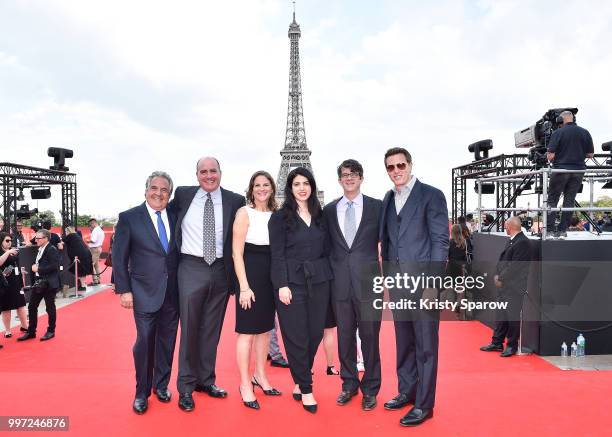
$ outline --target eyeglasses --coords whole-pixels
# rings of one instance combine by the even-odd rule
[[[395,164],[392,164],[386,165],[386,168],[387,172],[391,172],[395,170],[396,168],[399,170],[405,170],[408,164],[404,162],[393,165]]]
[[[350,172],[352,173],[342,173],[341,175],[341,179],[358,178],[360,177],[360,174],[355,172]]]
[[[48,237],[43,237],[45,236],[41,237],[35,237],[36,240],[39,240],[47,238]]]

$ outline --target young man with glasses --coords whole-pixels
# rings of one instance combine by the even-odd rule
[[[35,262],[31,269],[35,279],[35,285],[37,282],[40,286],[33,289],[28,308],[29,322],[28,332],[16,340],[23,341],[35,338],[36,336],[38,309],[40,303],[44,298],[48,319],[48,327],[47,331],[40,340],[45,341],[54,338],[56,325],[56,317],[55,296],[60,286],[60,259],[59,252],[53,245],[49,244],[50,236],[50,232],[45,229],[40,229],[36,234],[35,240],[38,247],[38,251],[36,257]]]
[[[343,196],[327,205],[323,211],[330,243],[330,263],[334,276],[331,288],[331,299],[336,318],[338,338],[338,347],[341,366],[342,390],[336,401],[338,405],[346,405],[360,390],[363,394],[362,409],[366,411],[374,409],[377,403],[376,399],[381,383],[381,369],[379,343],[379,335],[381,323],[380,312],[373,312],[373,297],[372,290],[362,289],[364,272],[373,265],[378,274],[378,262],[379,218],[382,204],[380,200],[363,195],[359,190],[363,179],[363,166],[355,160],[349,159],[341,163],[337,170],[339,183],[343,190]],[[364,358],[365,372],[360,382],[357,366],[357,345],[356,332],[358,328],[361,339],[361,348]]]
[[[384,275],[390,277],[400,274],[414,276],[442,274],[442,264],[447,258],[449,241],[448,214],[445,197],[440,190],[420,182],[412,173],[412,162],[410,153],[404,148],[393,148],[386,151],[384,163],[393,187],[384,197],[380,225],[380,236]],[[428,298],[435,290],[421,287],[416,290],[389,288],[390,300],[403,303],[405,298],[416,305],[415,309],[393,311],[396,340],[396,363],[399,394],[384,405],[385,409],[396,410],[413,403],[413,407],[400,421],[401,426],[415,426],[432,417],[434,408],[437,371],[439,313],[421,308],[421,302],[428,303]]]

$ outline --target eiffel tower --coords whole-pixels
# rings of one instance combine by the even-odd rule
[[[277,193],[276,198],[280,207],[285,199],[284,190],[288,173],[295,168],[300,167],[308,168],[314,174],[310,160],[311,151],[307,147],[303,113],[299,50],[299,39],[301,35],[300,27],[295,18],[295,3],[294,1],[293,21],[289,27],[288,35],[290,42],[290,59],[289,82],[288,109],[286,129],[286,136],[284,148],[280,151],[281,159],[281,164],[277,180]],[[317,196],[322,206],[324,203],[324,192],[318,189]]]

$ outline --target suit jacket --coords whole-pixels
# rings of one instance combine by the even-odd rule
[[[519,232],[513,239],[509,241],[505,248],[500,255],[499,261],[496,269],[499,280],[503,283],[502,292],[521,293],[527,289],[527,283],[529,271],[529,267],[531,259],[531,248],[529,239],[523,232]]]
[[[417,180],[408,199],[399,214],[401,220],[399,230],[399,236],[397,244],[397,259],[390,259],[389,248],[390,248],[389,233],[387,227],[387,215],[390,203],[394,201],[394,190],[389,190],[383,200],[380,222],[380,236],[383,261],[397,261],[401,262],[430,261],[440,262],[440,267],[447,258],[449,242],[448,213],[445,196],[440,190]]]
[[[153,313],[160,309],[166,297],[167,292],[171,293],[171,298],[177,298],[176,278],[178,262],[178,253],[176,243],[175,233],[171,231],[168,254],[164,250],[145,203],[120,213],[115,232],[115,239],[112,252],[115,287],[118,294],[132,292],[134,300],[134,311]],[[176,216],[167,207],[168,220],[171,228],[176,224]]]
[[[231,287],[229,291],[233,293],[240,288],[238,282],[235,272],[232,255],[232,234],[234,220],[238,209],[245,205],[245,197],[231,191],[221,188],[223,215],[223,258],[229,286]],[[176,212],[177,218],[175,229],[176,240],[179,254],[182,242],[182,222],[190,206],[192,201],[200,187],[198,186],[182,186],[176,188],[174,199],[169,203],[169,208]]]
[[[273,213],[268,223],[271,258],[271,279],[275,290],[292,284],[303,285],[320,283],[331,280],[333,276],[331,270],[328,259],[329,249],[325,224],[322,218],[318,224],[313,218],[309,227],[297,216],[293,227],[288,226],[285,220],[283,208]]]
[[[351,247],[349,248],[340,227],[337,214],[337,205],[340,199],[337,199],[325,206],[323,213],[325,219],[330,245],[330,262],[334,277],[332,284],[332,298],[339,301],[344,301],[351,297],[361,300],[370,300],[374,298],[371,288],[362,290],[362,281],[367,280],[372,274],[379,275],[378,264],[379,220],[381,213],[382,201],[363,195],[363,210],[361,220]]]
[[[38,263],[38,278],[47,279],[50,289],[59,289],[61,283],[60,278],[60,255],[58,250],[50,243],[48,243]]]

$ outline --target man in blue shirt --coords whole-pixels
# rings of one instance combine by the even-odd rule
[[[585,129],[576,125],[574,115],[571,111],[565,111],[560,114],[564,124],[552,134],[547,150],[547,157],[554,169],[585,170],[585,158],[593,158],[594,148],[592,138],[589,132]],[[556,207],[562,192],[564,194],[563,207],[574,207],[575,197],[582,183],[583,173],[553,173],[549,181],[548,206]],[[555,237],[564,238],[572,215],[572,211],[564,211],[561,216],[561,220]],[[547,232],[553,232],[557,213],[553,212],[548,215],[547,222]]]

